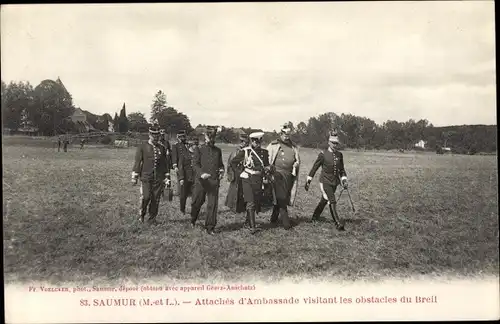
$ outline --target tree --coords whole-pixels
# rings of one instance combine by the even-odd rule
[[[155,94],[153,102],[151,106],[151,113],[150,122],[153,123],[159,123],[160,117],[160,116],[167,107],[166,95],[164,94],[162,90],[160,90]]]
[[[34,100],[33,109],[28,110],[29,120],[32,121],[34,126],[39,128],[40,132],[45,135],[52,135],[64,131],[60,128],[67,123],[66,121],[71,115],[75,109],[73,105],[72,98],[70,94],[58,79],[58,82],[50,80],[43,80],[34,90]]]
[[[16,83],[11,81],[7,86],[3,80],[1,85],[2,89],[1,98],[2,96],[2,103],[1,107],[2,111],[2,122],[3,126],[12,129],[17,129],[22,126],[21,116],[24,116],[26,125],[33,125],[34,96],[34,92],[33,88],[29,82],[24,83],[20,82]]]
[[[131,131],[140,132],[147,132],[148,130],[148,123],[143,113],[139,112],[134,112],[130,114],[129,113],[128,117],[130,128]]]
[[[185,114],[178,112],[175,108],[171,107],[167,107],[167,108],[161,111],[157,116],[157,121],[160,126],[164,129],[171,135],[178,133],[180,130],[184,130],[188,133],[193,131],[189,118]]]
[[[115,111],[115,115],[113,119],[113,126],[114,132],[119,132],[119,120],[118,115]]]
[[[126,111],[125,102],[120,112],[120,115],[118,121],[118,131],[121,133],[127,133],[129,129],[129,122],[126,115]]]

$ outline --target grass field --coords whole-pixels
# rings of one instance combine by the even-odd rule
[[[218,235],[209,237],[202,229],[203,220],[195,230],[189,227],[188,215],[179,214],[177,197],[171,202],[162,202],[159,220],[163,223],[156,228],[136,223],[140,189],[131,185],[130,176],[134,149],[100,149],[90,146],[81,152],[76,145],[65,153],[50,148],[50,144],[40,145],[12,141],[3,145],[4,269],[6,282],[41,280],[56,283],[60,281],[88,282],[92,281],[165,277],[182,281],[217,280],[234,281],[254,278],[268,282],[285,278],[318,278],[337,280],[377,280],[389,277],[436,276],[469,276],[498,275],[498,183],[497,156],[453,156],[429,154],[344,152],[351,193],[357,212],[352,213],[347,195],[343,194],[338,206],[339,215],[346,220],[346,232],[336,231],[326,208],[323,214],[324,221],[317,224],[310,223],[311,214],[320,197],[317,174],[308,193],[303,188],[304,180],[316,156],[316,150],[302,149],[301,183],[296,206],[289,211],[296,224],[292,231],[267,226],[270,212],[258,215],[257,222],[263,225],[264,230],[253,236],[242,228],[244,214],[234,215],[223,205],[228,186],[227,181],[222,184],[219,202]],[[225,160],[231,148],[223,147]]]

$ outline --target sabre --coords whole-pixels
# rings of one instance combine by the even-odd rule
[[[352,201],[349,190],[347,187],[347,191],[348,195],[352,208],[353,212],[355,212],[355,208]]]

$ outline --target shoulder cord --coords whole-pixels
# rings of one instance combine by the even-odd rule
[[[264,163],[258,154],[254,151],[252,147],[249,147],[249,150],[247,149],[245,149],[245,167],[249,168],[253,168],[254,167],[254,163],[252,158],[251,157],[251,153],[249,157],[248,152],[250,150],[256,156],[260,162],[262,166],[263,167],[264,167]]]

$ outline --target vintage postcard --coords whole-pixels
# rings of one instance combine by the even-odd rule
[[[499,320],[499,255],[495,28],[494,1],[349,2],[283,3],[86,4],[1,5],[1,67],[5,316],[6,323],[367,321],[418,320]]]

